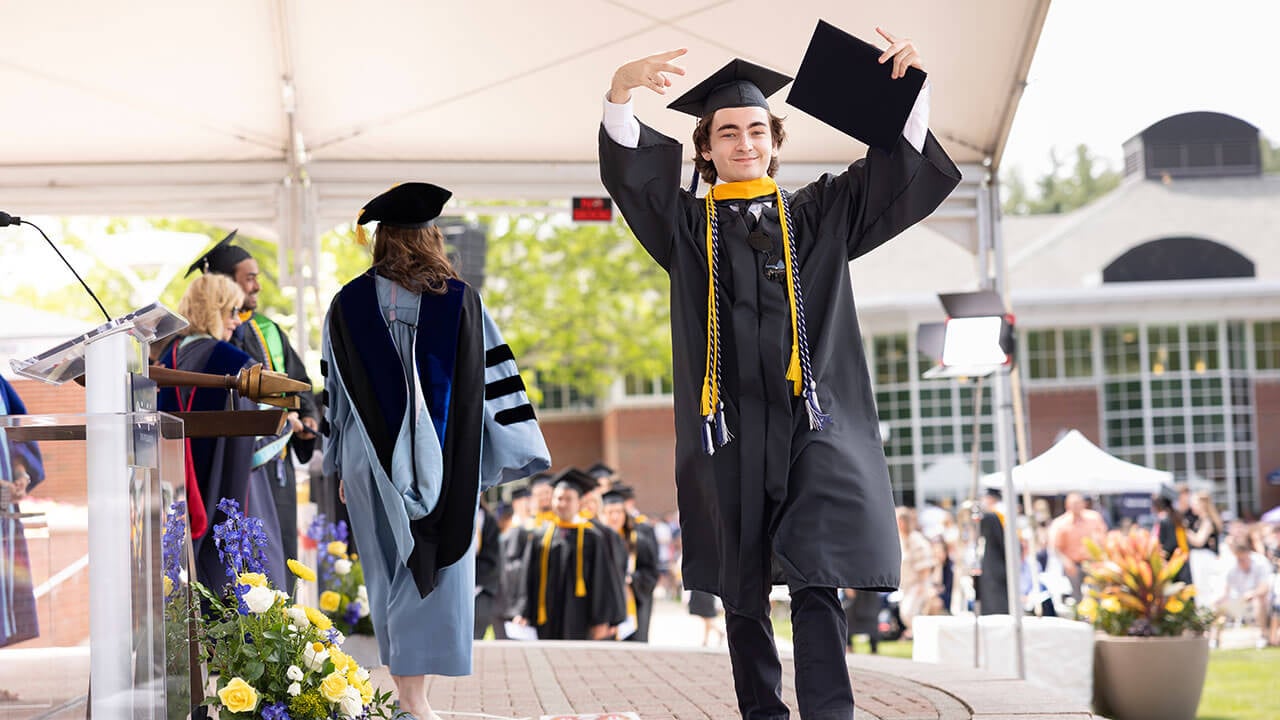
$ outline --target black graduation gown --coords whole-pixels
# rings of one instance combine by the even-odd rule
[[[637,522],[634,530],[635,546],[635,567],[631,575],[631,588],[635,598],[637,614],[637,631],[628,639],[637,642],[647,642],[653,607],[653,595],[659,576],[658,560],[659,548],[653,526],[645,522]]]
[[[536,627],[539,640],[586,640],[591,627],[604,624],[615,626],[622,622],[626,615],[625,601],[616,580],[616,572],[606,537],[588,522],[581,529],[583,536],[583,577],[586,591],[583,597],[576,596],[578,528],[553,526],[547,568],[546,591],[546,621],[538,624],[542,557],[546,527],[533,531],[526,546],[524,561],[526,572],[520,614]]]
[[[497,612],[504,620],[510,620],[523,612],[522,604],[524,597],[522,586],[526,579],[524,559],[527,545],[532,531],[524,527],[513,524],[500,535],[501,554],[500,591],[501,603]]]
[[[718,299],[721,308],[725,415],[735,440],[709,457],[702,451],[699,406],[707,339],[707,272],[704,201],[680,188],[681,144],[642,124],[638,148],[624,148],[599,129],[601,179],[639,241],[670,276],[676,439],[676,477],[684,552],[684,586],[716,594],[735,612],[765,617],[774,554],[783,578],[793,589],[811,586],[890,590],[898,586],[900,554],[891,489],[847,265],[930,214],[960,181],[959,172],[930,133],[920,154],[903,139],[892,154],[874,149],[839,175],[826,174],[797,191],[791,198],[799,280],[805,303],[808,342],[821,405],[832,421],[820,432],[810,431],[802,401],[785,378],[791,344],[789,309],[783,285],[762,277],[762,255],[746,244],[747,226],[731,201],[717,204],[721,242]],[[775,209],[764,228],[780,247]]]
[[[980,615],[1009,614],[1007,575],[1005,561],[1005,540],[1003,524],[997,514],[984,511],[980,523],[980,532],[984,542],[984,550],[981,565],[981,574],[978,580],[977,596],[980,602]]]
[[[270,481],[280,523],[286,558],[297,558],[297,520],[296,475],[293,461],[288,456],[268,462],[263,468]],[[311,381],[300,358],[292,346],[287,333],[277,326],[284,358],[284,368],[277,368],[252,325],[253,318],[238,327],[230,342],[245,352],[268,369],[287,374],[292,379],[301,381],[311,386]],[[298,462],[305,463],[309,461],[317,444],[317,437],[304,440],[294,434],[288,444]],[[314,395],[310,392],[298,393],[300,407],[298,413],[300,418],[310,417],[318,423],[320,419]],[[287,579],[289,592],[293,589],[294,577],[290,572]],[[270,319],[255,313],[255,317],[273,323]],[[316,499],[316,488],[312,488],[312,499]]]

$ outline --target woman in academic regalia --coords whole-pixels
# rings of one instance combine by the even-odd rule
[[[404,183],[374,198],[363,208],[358,221],[362,240],[364,223],[378,221],[371,269],[345,285],[333,299],[325,324],[324,361],[326,417],[321,429],[328,437],[324,473],[337,475],[361,556],[380,659],[390,667],[401,708],[419,720],[436,720],[426,696],[426,675],[467,676],[471,671],[475,601],[475,520],[480,492],[497,484],[526,477],[549,467],[551,461],[512,355],[474,289],[461,280],[447,258],[442,233],[433,223],[452,193],[428,183]]]
[[[245,516],[261,519],[266,540],[262,561],[264,570],[274,587],[285,588],[286,570],[280,526],[268,479],[260,466],[279,453],[279,437],[234,436],[189,439],[186,454],[187,478],[186,491],[198,580],[216,592],[230,581],[212,538],[212,528],[226,518],[216,507],[223,498],[236,500]],[[189,285],[179,304],[179,313],[189,321],[188,327],[158,352],[158,363],[172,369],[232,376],[257,363],[248,355],[228,342],[239,322],[238,314],[244,294],[237,284],[226,276],[211,272],[200,276]],[[223,388],[162,388],[158,395],[159,409],[166,412],[189,411],[256,410],[258,405]]]
[[[13,442],[0,430],[0,648],[39,636],[39,631],[26,541],[22,522],[18,515],[18,502],[34,487],[44,479],[43,461],[38,446],[33,442]],[[26,415],[26,407],[10,384],[0,376],[0,415]]]

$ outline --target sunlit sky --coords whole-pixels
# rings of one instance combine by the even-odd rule
[[[1231,114],[1257,126],[1273,143],[1280,142],[1280,87],[1275,83],[1280,66],[1280,0],[1053,0],[1030,71],[1029,82],[1016,115],[1002,165],[1021,168],[1023,177],[1031,180],[1049,169],[1047,147],[1056,146],[1060,158],[1068,157],[1082,141],[1115,169],[1121,168],[1123,142],[1162,118],[1187,111],[1210,110]]]

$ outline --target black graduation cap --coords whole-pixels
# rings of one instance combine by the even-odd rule
[[[668,108],[701,118],[712,114],[717,110],[725,108],[754,107],[769,108],[766,98],[775,93],[792,80],[789,76],[741,59],[735,59],[695,86],[668,105]]]
[[[602,462],[598,462],[586,470],[586,473],[592,477],[598,479],[606,477],[610,477],[616,473],[614,469]]]
[[[627,498],[624,494],[615,490],[612,490],[602,495],[602,505],[619,504],[623,504]]]
[[[250,253],[243,248],[231,244],[238,231],[234,230],[194,262],[183,277],[188,277],[198,270],[205,273],[212,272],[234,277],[236,265],[242,261],[251,258]]]
[[[529,487],[521,487],[514,490],[511,496],[511,500],[516,500],[529,497],[531,496],[531,491]]]
[[[987,488],[984,494],[989,497],[998,500],[1002,499],[1002,490],[995,488]]]
[[[452,196],[451,191],[429,183],[419,182],[409,182],[396,185],[371,200],[362,208],[356,224],[361,225],[374,221],[393,227],[414,228],[426,227],[433,220],[439,216],[444,206]]]
[[[532,476],[529,482],[529,486],[530,488],[545,484],[552,484],[553,480],[553,474],[543,471],[537,473]]]
[[[585,495],[598,487],[598,483],[596,479],[575,467],[571,467],[558,474],[555,478],[554,483],[557,488],[562,485],[566,485],[578,491],[580,495]]]
[[[820,19],[787,100],[790,105],[871,146],[890,151],[894,149],[927,75],[916,67],[908,67],[904,77],[892,79],[892,62],[878,63],[884,51]]]
[[[624,500],[635,499],[635,490],[632,486],[619,482],[613,485],[611,489],[611,493],[616,493],[622,496]]]

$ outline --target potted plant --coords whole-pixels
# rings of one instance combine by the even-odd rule
[[[1094,681],[1095,711],[1120,720],[1194,720],[1208,664],[1208,642],[1205,633],[1215,617],[1212,611],[1196,605],[1194,585],[1173,580],[1187,560],[1187,552],[1179,548],[1167,559],[1156,537],[1146,530],[1134,527],[1127,534],[1112,530],[1101,546],[1087,538],[1085,542],[1092,559],[1087,565],[1088,594],[1077,607],[1078,615],[1099,630],[1095,644]]]

